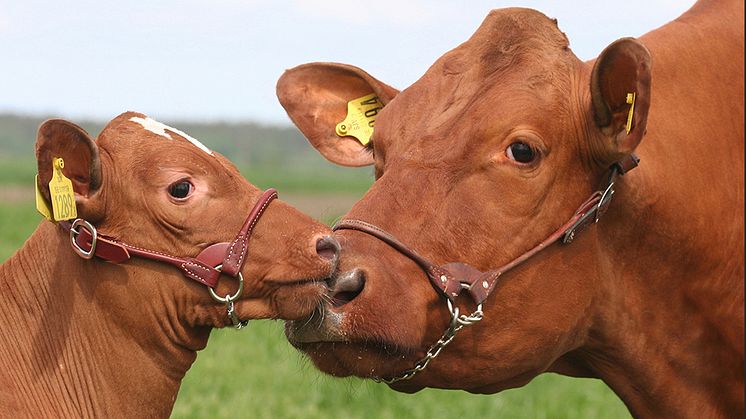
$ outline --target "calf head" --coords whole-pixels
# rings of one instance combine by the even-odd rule
[[[63,174],[72,181],[78,216],[94,225],[100,233],[131,246],[180,257],[193,257],[212,244],[233,241],[262,192],[246,181],[229,161],[179,130],[164,125],[138,113],[127,112],[112,120],[95,141],[80,127],[64,120],[48,120],[39,127],[37,143],[39,186],[45,200],[50,201],[48,184],[52,176],[53,158],[64,158]],[[336,264],[338,246],[327,228],[277,199],[271,202],[253,230],[242,272],[245,281],[243,295],[234,305],[237,318],[278,318],[295,319],[307,316],[318,304],[327,288],[323,280],[331,274]],[[170,325],[182,331],[195,328],[205,330],[230,324],[225,305],[212,299],[204,286],[183,276],[172,266],[145,259],[134,259],[119,265],[93,260],[78,259],[77,270],[61,265],[63,273],[80,278],[80,287],[100,301],[104,311],[131,333],[142,330],[144,318],[155,317],[170,320]],[[222,277],[214,291],[220,296],[234,293],[239,285],[233,277]],[[73,254],[68,241],[56,253],[64,255]]]
[[[554,21],[531,9],[493,10],[470,40],[444,55],[414,84],[400,93],[354,66],[328,63],[306,64],[287,71],[278,82],[277,96],[297,126],[323,155],[335,163],[353,166],[374,165],[376,182],[344,218],[362,220],[384,229],[434,263],[463,262],[484,271],[504,265],[535,246],[565,223],[598,185],[611,164],[632,153],[644,135],[650,96],[650,58],[646,49],[634,39],[622,39],[611,44],[594,63],[583,63],[569,50],[568,41]],[[521,385],[558,362],[561,357],[584,343],[605,284],[597,229],[591,229],[569,247],[552,246],[502,277],[484,306],[484,321],[463,331],[420,375],[395,385],[396,390],[413,391],[428,385],[488,392]],[[444,299],[434,291],[422,270],[411,260],[378,239],[356,231],[343,230],[336,233],[343,249],[332,300],[325,305],[325,315],[317,321],[288,323],[287,332],[292,343],[308,353],[320,369],[338,376],[387,377],[409,369],[440,336],[450,320]],[[365,147],[353,137],[339,137],[334,125],[345,118],[348,101],[375,92],[384,106],[376,118],[373,139]],[[455,303],[470,312],[475,305],[462,294]],[[634,111],[627,102],[628,92],[636,95]]]

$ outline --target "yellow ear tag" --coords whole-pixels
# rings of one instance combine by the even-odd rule
[[[64,176],[62,169],[64,166],[64,160],[61,158],[53,158],[53,174],[49,186],[52,204],[54,221],[60,221],[72,219],[77,217],[74,192],[72,182]]]
[[[374,122],[378,113],[384,107],[375,93],[370,94],[348,102],[348,112],[346,118],[341,122],[336,125],[336,134],[341,137],[350,136],[357,138],[362,145],[367,145],[373,133]]]
[[[51,213],[52,212],[43,196],[40,191],[38,184],[38,175],[36,175],[35,180],[36,204],[36,208],[39,213],[46,219],[51,221],[52,219]]]
[[[626,133],[629,134],[631,130],[632,121],[633,117],[635,100],[636,100],[636,93],[632,92],[633,93],[628,93],[626,97],[626,103],[631,105],[629,111],[626,126]]]

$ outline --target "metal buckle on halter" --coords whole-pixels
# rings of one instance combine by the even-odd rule
[[[615,173],[611,172],[610,179],[603,192],[598,191],[595,193],[601,193],[598,203],[590,210],[584,214],[569,228],[564,233],[561,238],[561,242],[564,244],[569,244],[575,239],[576,233],[591,224],[590,219],[593,218],[593,223],[598,223],[601,217],[605,212],[615,192],[614,185],[615,185],[614,178]]]
[[[78,218],[72,224],[70,228],[70,241],[75,252],[82,258],[88,260],[92,259],[94,257],[97,243],[98,235],[96,228],[88,221]],[[89,251],[85,251],[82,247],[79,246],[76,240],[80,233],[79,228],[87,230],[91,236],[91,247]]]
[[[248,320],[240,320],[235,312],[234,303],[241,295],[244,288],[244,280],[242,274],[238,271],[239,289],[232,295],[220,296],[216,294],[213,288],[208,287],[208,290],[212,298],[218,302],[225,303],[226,305],[227,314],[235,328],[239,330],[246,326],[248,324]],[[215,270],[221,270],[222,264],[215,266]]]
[[[615,192],[614,187],[614,183],[612,180],[609,184],[604,191],[599,201],[594,210],[595,216],[594,223],[598,223],[601,215],[603,215]]]

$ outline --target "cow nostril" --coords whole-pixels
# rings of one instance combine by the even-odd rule
[[[339,257],[340,247],[339,243],[333,237],[329,236],[325,236],[317,240],[316,245],[316,251],[319,256],[323,258],[331,261],[335,261]]]
[[[352,269],[354,270],[342,273],[330,281],[330,286],[331,304],[335,307],[339,307],[348,303],[357,297],[362,291],[365,285],[365,273],[360,269]]]

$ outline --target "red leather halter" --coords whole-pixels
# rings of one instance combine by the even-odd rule
[[[634,168],[639,164],[639,158],[632,154],[611,166],[600,189],[596,190],[575,212],[573,216],[545,239],[527,251],[502,266],[486,272],[482,272],[467,264],[457,262],[440,265],[434,264],[381,228],[363,221],[351,219],[340,220],[332,230],[356,230],[372,236],[384,242],[416,263],[425,273],[436,290],[447,299],[449,310],[451,314],[451,324],[439,341],[428,349],[425,358],[421,359],[413,368],[394,378],[373,378],[377,380],[389,383],[410,378],[423,369],[453,338],[456,332],[465,326],[480,321],[483,315],[481,305],[495,288],[499,278],[505,273],[519,265],[557,241],[567,244],[571,243],[579,232],[598,221],[607,209],[614,192],[614,185],[617,177],[623,175]],[[454,310],[455,299],[464,289],[468,291],[472,299],[477,304],[477,310],[470,315],[460,315],[457,306]]]
[[[128,261],[132,256],[166,263],[179,268],[185,276],[207,286],[213,298],[228,305],[228,314],[236,327],[240,328],[232,309],[234,300],[238,298],[243,286],[243,280],[240,273],[245,262],[250,237],[256,224],[270,203],[278,197],[277,191],[270,188],[263,193],[248,215],[241,229],[231,242],[222,242],[213,244],[206,248],[195,257],[178,257],[163,252],[141,248],[98,233],[92,224],[82,219],[77,219],[73,222],[63,221],[58,223],[65,231],[69,231],[71,243],[74,251],[84,259],[91,259],[95,256],[105,261],[118,264]],[[218,297],[213,290],[217,285],[221,275],[227,275],[241,280],[239,291],[232,296]]]

